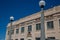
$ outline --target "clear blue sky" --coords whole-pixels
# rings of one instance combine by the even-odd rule
[[[17,20],[21,18],[35,13],[40,11],[39,2],[41,0],[0,0],[0,40],[3,39],[4,40],[6,31],[6,27],[10,20],[9,19],[10,16],[14,16],[15,18],[15,20]],[[48,9],[55,6],[60,5],[60,0],[45,0],[46,2],[45,10],[46,9]]]

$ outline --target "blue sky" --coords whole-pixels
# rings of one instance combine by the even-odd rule
[[[3,39],[4,40],[6,32],[6,27],[10,20],[9,21],[10,16],[14,16],[15,18],[15,20],[17,20],[24,17],[35,13],[40,11],[39,2],[41,0],[0,0],[0,40]],[[60,5],[60,0],[45,0],[46,2],[45,10],[51,8],[55,6]]]

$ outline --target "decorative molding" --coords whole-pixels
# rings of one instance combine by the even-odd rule
[[[53,15],[48,15],[50,16],[45,16],[45,20],[50,20],[54,19]]]
[[[15,24],[16,28],[22,26],[30,24],[34,23],[32,22],[36,23],[41,21],[41,17],[34,19],[23,22],[16,25]],[[58,18],[60,18],[60,12],[56,13],[50,15],[46,16],[45,17],[46,22],[48,20],[52,20]]]
[[[33,20],[35,20],[35,24],[36,23],[41,21],[40,17]]]
[[[32,37],[32,36],[31,32],[28,32],[27,37]]]
[[[60,18],[60,15],[58,15],[57,18]]]
[[[25,22],[23,22],[19,24],[21,25],[19,26],[24,26],[25,24]]]
[[[47,32],[47,34],[55,34],[55,32]]]

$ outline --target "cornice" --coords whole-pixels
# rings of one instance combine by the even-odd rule
[[[31,15],[25,17],[13,22],[13,25],[15,25],[41,17],[41,12],[38,12]],[[57,14],[58,12],[60,12],[60,5],[59,6],[56,6],[47,10],[44,10],[44,16],[48,16],[50,19],[52,16],[51,15],[53,15],[53,14]],[[10,23],[7,25],[7,27],[10,26]],[[50,16],[49,15],[50,15]],[[51,16],[51,17],[50,17]]]

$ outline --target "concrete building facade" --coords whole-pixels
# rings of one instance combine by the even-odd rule
[[[40,29],[41,25],[41,21],[40,20],[41,16],[41,12],[37,12],[39,13],[35,13],[26,17],[25,17],[13,22],[12,27],[13,27],[12,30],[11,40],[40,40],[41,36],[41,27]],[[44,11],[45,21],[44,20],[45,24],[45,35],[46,39],[59,39],[60,40],[60,6],[56,6],[54,7]],[[6,36],[6,40],[8,40],[9,39],[9,35],[10,23],[7,25]]]

